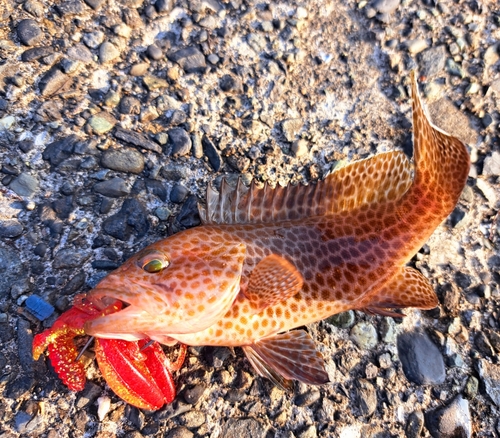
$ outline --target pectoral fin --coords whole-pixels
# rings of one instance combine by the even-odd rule
[[[427,279],[418,271],[410,267],[404,267],[386,286],[375,295],[371,297],[369,302],[365,304],[361,310],[365,310],[367,313],[398,317],[405,316],[391,311],[387,309],[397,309],[409,307],[413,307],[423,309],[430,309],[435,308],[438,304],[438,299],[432,287]]]
[[[299,292],[303,284],[303,279],[301,275],[291,263],[282,257],[272,254],[260,261],[251,273],[247,287],[243,294],[249,299],[253,308],[259,311],[283,301],[293,296]]]
[[[324,384],[329,382],[329,378],[325,370],[324,361],[321,355],[316,349],[313,341],[305,330],[296,330],[276,335],[269,338],[260,340],[251,345],[242,348],[259,375],[268,378],[281,388],[286,389],[291,383],[286,379],[295,379],[307,384],[316,385]]]

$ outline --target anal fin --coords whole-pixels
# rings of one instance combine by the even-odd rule
[[[282,257],[274,254],[271,254],[260,261],[250,274],[249,282],[244,292],[244,294],[251,304],[253,308],[259,312],[268,307],[277,304],[290,298],[296,294],[301,290],[303,283],[303,279],[301,275],[291,263]]]
[[[430,283],[420,272],[413,268],[404,266],[398,274],[375,295],[370,297],[370,301],[365,301],[360,309],[370,314],[377,314],[385,316],[400,317],[405,316],[389,310],[411,307],[422,309],[431,309],[438,306],[438,299]]]
[[[260,340],[253,344],[243,347],[245,353],[259,375],[271,379],[274,383],[283,388],[289,386],[288,380],[294,379],[310,385],[321,385],[329,382],[329,377],[325,370],[323,357],[316,349],[313,341],[307,332],[303,330],[296,330],[276,335],[269,338]]]

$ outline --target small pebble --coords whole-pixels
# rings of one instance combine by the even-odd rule
[[[100,45],[99,50],[99,58],[101,63],[107,63],[116,60],[120,55],[120,53],[116,46],[110,42],[105,42]]]
[[[98,412],[97,412],[99,420],[102,422],[109,411],[111,406],[111,399],[106,396],[102,396],[97,399],[98,408]]]
[[[184,185],[180,184],[176,184],[173,188],[171,192],[170,197],[171,202],[177,203],[181,203],[185,200],[189,193],[189,191]]]
[[[130,172],[136,174],[141,173],[144,169],[145,163],[143,155],[135,149],[126,147],[122,147],[118,149],[110,149],[104,152],[101,161],[102,166],[113,170],[125,172]]]
[[[154,60],[158,60],[162,58],[163,57],[163,53],[161,49],[155,44],[150,44],[152,45],[149,45],[146,51],[148,56],[152,59]]]
[[[390,14],[394,12],[399,6],[400,4],[400,0],[375,0],[372,4],[372,5],[379,13]]]
[[[43,37],[42,31],[36,21],[31,19],[24,19],[19,22],[16,29],[18,37],[22,44],[29,46],[33,46],[40,42]]]
[[[182,128],[173,128],[168,131],[169,142],[172,147],[172,156],[175,158],[188,155],[191,150],[192,144],[191,138],[186,131]]]
[[[101,112],[91,117],[88,121],[89,125],[96,134],[101,135],[106,133],[110,131],[116,125],[116,121],[109,113]]]
[[[369,349],[373,348],[377,345],[378,341],[378,337],[377,332],[375,328],[371,323],[365,322],[358,322],[351,330],[350,335],[353,340],[358,346],[360,348],[365,349]]]
[[[399,357],[402,365],[403,371],[408,380],[419,385],[438,384],[444,383],[445,375],[445,370],[444,361],[441,353],[437,347],[425,333],[411,332],[406,332],[398,336],[397,344]]]
[[[468,400],[459,395],[448,405],[426,414],[427,419],[426,424],[429,431],[434,438],[453,438],[457,437],[466,438],[470,438],[472,434],[472,426]]]

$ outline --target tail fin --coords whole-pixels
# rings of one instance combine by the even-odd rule
[[[466,183],[470,165],[470,159],[466,147],[460,140],[445,133],[431,123],[425,112],[419,95],[415,71],[413,71],[411,84],[412,88],[413,104],[414,157],[415,165],[415,171],[414,190],[425,196],[432,191],[431,199],[435,199],[443,213],[442,220],[453,210]]]

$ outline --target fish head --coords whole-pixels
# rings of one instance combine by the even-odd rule
[[[177,234],[148,246],[130,258],[125,263],[102,280],[98,284],[89,294],[89,298],[96,306],[105,307],[112,301],[117,299],[125,303],[125,308],[119,312],[93,320],[86,325],[86,333],[102,337],[107,337],[120,332],[147,334],[154,331],[165,334],[188,333],[203,330],[218,321],[230,307],[239,291],[241,274],[246,251],[245,243],[235,241],[224,233],[202,227],[197,227]]]

